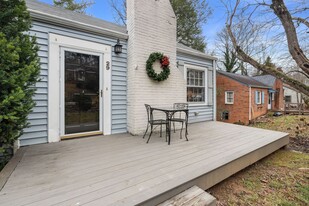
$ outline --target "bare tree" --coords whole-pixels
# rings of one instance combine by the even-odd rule
[[[117,23],[124,25],[126,25],[126,8],[126,0],[109,0],[112,8],[115,13],[114,18]]]
[[[212,10],[209,5],[207,0],[169,0],[174,11],[177,21],[177,36],[178,42],[197,50],[204,52],[206,48],[205,36],[203,36],[202,27],[205,24],[212,13]],[[126,0],[109,0],[112,8],[114,12],[114,18],[117,23],[121,24],[126,25]]]
[[[265,3],[265,1],[258,2],[253,7],[249,7],[253,5],[247,4],[248,5],[241,4],[240,0],[236,0],[235,6],[231,7],[226,6],[228,12],[228,16],[226,24],[226,27],[234,48],[239,58],[255,67],[256,68],[272,75],[280,79],[287,84],[304,94],[309,95],[309,86],[294,78],[275,68],[270,67],[261,63],[255,59],[253,55],[248,54],[243,48],[241,43],[235,35],[235,31],[234,27],[238,25],[235,19],[239,18],[245,11],[248,11],[247,20],[245,25],[255,25],[252,19],[253,15],[256,22],[264,21],[262,17],[258,15],[254,17],[254,13],[258,10],[259,7],[266,7],[268,14],[273,14],[272,24],[263,24],[266,25],[274,26],[278,29],[278,33],[280,33],[280,29],[282,29],[286,39],[286,44],[285,44],[288,49],[289,53],[303,73],[307,75],[309,74],[309,60],[301,48],[299,44],[298,33],[295,27],[295,23],[299,22],[299,18],[294,22],[290,12],[282,0],[272,0],[270,4]],[[300,22],[306,26],[306,19],[300,18],[304,20]],[[274,33],[272,37],[275,37]],[[279,22],[280,24],[276,23]]]

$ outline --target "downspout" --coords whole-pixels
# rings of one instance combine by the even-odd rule
[[[213,121],[216,121],[217,113],[217,94],[216,79],[216,67],[217,61],[215,60],[213,60]]]
[[[249,86],[249,121],[251,121],[251,112],[252,106],[251,93],[251,86]]]

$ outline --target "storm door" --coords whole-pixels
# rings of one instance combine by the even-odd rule
[[[63,61],[64,73],[64,101],[63,99],[64,107],[64,135],[80,133],[95,132],[101,131],[101,92],[100,64],[102,56],[88,53],[79,52],[72,50],[63,50],[64,62]]]

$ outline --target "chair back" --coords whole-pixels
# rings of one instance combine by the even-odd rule
[[[174,109],[188,109],[188,103],[174,103],[173,106]],[[179,118],[182,118],[181,112],[179,112]]]
[[[145,104],[145,106],[147,113],[147,118],[148,122],[152,121],[153,117],[152,110],[151,106],[147,104]]]
[[[176,109],[188,109],[188,103],[174,103],[173,108]]]

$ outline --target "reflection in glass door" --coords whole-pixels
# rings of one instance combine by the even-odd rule
[[[99,131],[100,129],[100,66],[100,56],[92,55],[69,51],[64,51],[64,76],[65,74],[64,90],[65,100],[64,98],[65,108],[64,120],[65,126],[65,135],[70,134],[88,132]]]

